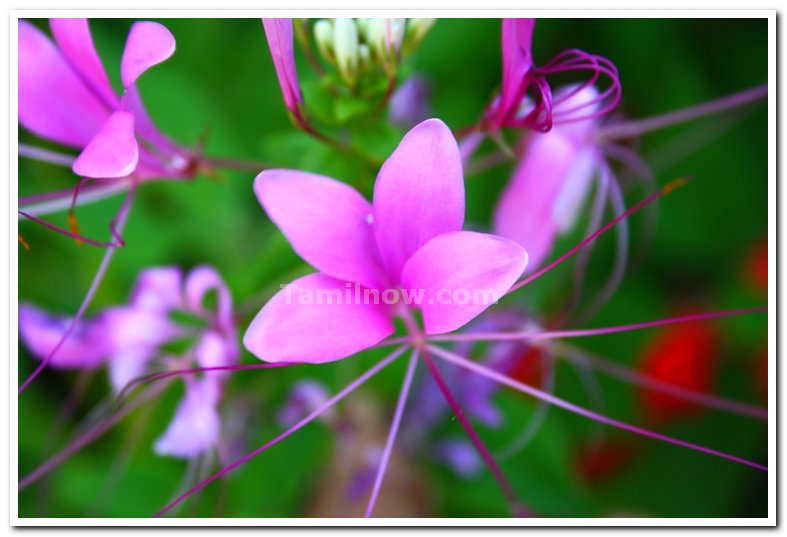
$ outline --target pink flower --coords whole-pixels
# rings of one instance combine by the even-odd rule
[[[18,28],[19,58],[18,84],[19,96],[19,124],[37,135],[55,142],[82,150],[72,167],[75,174],[92,178],[115,178],[128,176],[133,172],[140,176],[175,177],[182,176],[189,162],[185,152],[158,131],[147,114],[135,85],[137,80],[145,71],[169,58],[175,51],[175,39],[162,24],[147,21],[135,23],[131,28],[121,62],[121,78],[124,90],[121,96],[117,95],[111,85],[94,45],[86,19],[50,19],[54,42],[31,23],[20,19]]]
[[[548,133],[531,133],[524,141],[524,151],[509,183],[502,194],[494,212],[493,232],[519,243],[529,254],[529,270],[537,269],[551,252],[557,236],[572,229],[598,169],[598,161],[601,157],[593,135],[598,127],[598,119],[590,118],[585,120],[556,126]],[[590,103],[597,107],[599,92],[592,87],[585,88],[577,93],[574,86],[563,89],[558,95],[571,94],[570,98],[563,100],[555,110],[556,114],[565,109],[584,107]]]
[[[536,19],[502,19],[502,54],[503,74],[500,94],[486,111],[482,124],[484,130],[496,130],[502,127],[529,128],[545,132],[550,130],[554,124],[572,122],[605,115],[619,103],[621,91],[617,69],[608,59],[571,48],[559,54],[543,66],[535,66],[531,46]],[[560,113],[556,109],[563,101],[573,96],[565,94],[553,96],[547,77],[574,71],[585,71],[591,76],[577,88],[577,92],[592,86],[603,76],[609,80],[609,86],[591,101],[577,107],[563,107]]]
[[[94,318],[84,321],[51,362],[52,367],[67,369],[91,369],[106,364],[114,391],[118,393],[133,380],[145,374],[153,360],[166,358],[177,368],[188,366],[193,359],[200,368],[233,365],[239,358],[236,327],[232,315],[232,301],[227,287],[213,268],[201,266],[192,270],[186,278],[177,267],[161,267],[142,271],[134,288],[128,305],[109,308]],[[201,378],[185,377],[185,394],[169,427],[154,446],[158,454],[186,458],[198,456],[214,446],[220,433],[218,406],[227,372],[207,372]],[[62,335],[69,319],[50,316],[30,305],[20,305],[19,321],[21,338],[34,357],[41,359],[46,357]],[[163,344],[193,336],[195,343],[182,357],[167,356],[162,349]],[[171,313],[183,310],[203,322],[204,326],[187,326],[172,319]],[[216,311],[207,310],[202,302],[210,291],[217,292],[218,302]]]
[[[451,131],[440,120],[430,119],[413,128],[383,165],[376,180],[373,205],[366,201],[359,193],[344,183],[314,174],[289,170],[265,170],[255,179],[255,194],[273,222],[280,228],[298,254],[320,271],[300,278],[275,295],[254,319],[244,337],[244,344],[253,354],[268,362],[326,362],[344,358],[380,342],[394,332],[393,316],[404,303],[395,306],[371,300],[349,300],[333,303],[299,304],[291,292],[343,293],[357,282],[364,290],[400,293],[423,293],[418,305],[427,335],[455,331],[486,309],[490,303],[440,300],[439,293],[480,289],[496,291],[498,299],[515,282],[527,264],[527,253],[515,243],[497,236],[461,230],[466,206],[460,153]]]
[[[294,49],[293,28],[292,19],[282,18],[263,18],[262,21],[275,69],[279,81],[286,108],[297,118],[301,118],[300,105],[304,102],[299,85],[295,62]]]

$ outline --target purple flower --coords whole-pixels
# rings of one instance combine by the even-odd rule
[[[122,95],[118,96],[111,86],[92,39],[87,19],[50,19],[53,41],[31,23],[20,19],[18,28],[19,60],[18,82],[19,98],[19,124],[37,135],[55,142],[82,150],[72,167],[75,174],[92,178],[120,178],[134,173],[140,177],[182,177],[191,161],[188,153],[159,132],[147,114],[135,85],[137,80],[145,71],[169,58],[175,52],[175,39],[162,24],[147,21],[135,23],[131,28],[121,62]]]
[[[324,404],[329,398],[329,394],[325,387],[319,382],[311,380],[298,381],[291,390],[288,398],[285,404],[278,413],[277,418],[279,424],[284,427],[289,427]],[[321,415],[321,419],[328,421],[333,420],[333,409],[330,409]]]
[[[598,118],[589,118],[584,120],[556,126],[548,133],[532,133],[524,140],[524,151],[509,183],[502,194],[495,209],[493,219],[493,229],[496,234],[515,241],[523,247],[530,255],[528,270],[537,269],[551,252],[556,236],[572,229],[597,171],[601,153],[594,136],[599,125]],[[571,94],[555,108],[556,114],[566,109],[585,107],[589,105],[598,106],[598,91],[591,87],[587,87],[576,93],[576,86],[562,89],[557,95]]]
[[[431,114],[431,108],[428,101],[430,91],[430,87],[427,81],[418,75],[414,75],[406,80],[396,91],[393,95],[390,102],[389,117],[390,122],[397,125],[409,128],[427,119]]]
[[[450,129],[439,120],[429,119],[412,129],[381,168],[375,184],[373,205],[348,185],[326,177],[293,170],[265,170],[255,180],[255,192],[272,221],[280,228],[298,254],[321,271],[298,279],[275,295],[253,320],[244,337],[244,344],[252,353],[268,362],[326,362],[341,359],[374,345],[394,333],[393,315],[397,312],[393,305],[370,299],[376,290],[378,296],[393,293],[398,307],[403,307],[402,294],[421,294],[419,303],[426,334],[442,334],[460,328],[492,305],[484,301],[441,300],[439,294],[480,289],[494,291],[498,298],[513,285],[526,266],[527,254],[517,243],[496,236],[462,230],[465,208],[463,176],[459,150]],[[319,301],[308,305],[292,299],[294,294],[343,294],[356,283],[366,300]]]
[[[482,124],[483,130],[496,130],[502,127],[529,128],[545,132],[550,130],[554,124],[567,123],[605,115],[619,103],[621,90],[617,70],[609,60],[574,49],[562,52],[543,66],[535,66],[531,47],[536,19],[513,19],[503,19],[501,37],[503,74],[500,94],[486,111]],[[597,82],[603,76],[609,80],[609,86],[602,92],[597,94],[592,102],[587,102],[581,106],[565,107],[559,112],[555,109],[572,95],[553,95],[547,77],[553,75],[577,71],[589,73],[589,80],[580,85],[577,91],[581,91]]]
[[[215,367],[235,364],[239,357],[236,326],[232,316],[232,301],[227,287],[213,267],[201,266],[192,270],[186,278],[177,267],[163,267],[148,269],[141,273],[132,292],[129,304],[106,309],[93,319],[85,320],[50,363],[55,368],[92,369],[106,363],[114,391],[120,393],[127,384],[145,373],[156,358],[168,358],[177,369],[190,366],[193,361],[199,367]],[[218,407],[226,372],[207,372],[201,378],[185,377],[185,394],[170,425],[153,447],[158,454],[186,458],[198,456],[214,446],[220,433]],[[57,342],[70,319],[53,317],[30,305],[22,304],[19,317],[21,338],[35,358],[44,359]],[[184,337],[193,337],[196,343],[180,357],[166,356],[161,346]],[[177,311],[187,312],[204,324],[199,326],[187,326],[174,320],[171,315]],[[218,302],[215,312],[208,309],[203,304],[206,294],[216,291]]]
[[[300,107],[303,102],[303,97],[300,89],[295,62],[294,50],[293,27],[292,19],[284,18],[263,18],[262,21],[275,69],[286,107],[296,119],[301,117]]]

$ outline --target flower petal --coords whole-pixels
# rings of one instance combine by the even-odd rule
[[[220,421],[217,406],[221,388],[217,380],[211,377],[189,381],[186,385],[186,392],[177,409],[173,419],[164,433],[154,444],[154,451],[158,454],[188,459],[197,457],[212,448],[218,439],[220,430]]]
[[[266,170],[259,174],[254,184],[255,193],[267,214],[287,238],[293,248],[302,258],[327,275],[351,282],[358,282],[369,287],[379,287],[388,279],[381,267],[372,228],[373,212],[371,205],[355,190],[344,183],[325,177],[305,172],[285,170]]]
[[[131,303],[136,307],[153,310],[166,311],[172,309],[183,309],[182,271],[177,267],[167,266],[147,269],[142,271],[138,277],[131,294]]]
[[[72,169],[75,174],[85,177],[100,178],[114,178],[127,176],[133,172],[137,165],[139,156],[139,148],[134,133],[134,122],[132,113],[121,111],[113,113],[85,148],[73,164]]]
[[[520,101],[524,95],[522,88],[528,71],[533,67],[532,48],[532,38],[536,19],[528,18],[508,18],[503,20],[501,41],[502,45],[502,66],[503,70],[501,92],[498,108],[498,113],[504,116],[515,114]]]
[[[82,148],[92,139],[109,117],[109,111],[89,89],[72,69],[55,46],[43,32],[28,22],[20,20],[18,26],[18,116],[20,124],[37,135],[65,145]]]
[[[532,135],[523,156],[514,172],[510,182],[503,192],[493,214],[493,232],[497,235],[513,240],[525,249],[529,256],[529,269],[533,270],[539,267],[547,255],[551,252],[557,231],[557,226],[553,215],[556,201],[563,187],[576,155],[576,148],[568,139],[557,132]]]
[[[71,66],[82,78],[93,92],[100,97],[107,106],[116,109],[119,105],[119,100],[109,81],[103,65],[94,45],[87,19],[81,18],[52,18],[49,23],[54,38],[61,52]]]
[[[342,359],[374,345],[393,333],[394,329],[387,307],[383,304],[363,303],[363,300],[345,300],[346,284],[342,281],[320,274],[311,274],[294,281],[274,296],[257,315],[244,336],[244,346],[259,358],[268,362],[295,362],[322,363]]]
[[[295,112],[303,100],[299,85],[295,63],[294,46],[292,19],[282,18],[263,18],[262,21],[277,76],[286,106],[290,111]]]
[[[204,302],[206,295],[212,291],[216,291],[217,297],[217,309],[215,314],[218,326],[226,332],[235,332],[235,323],[233,317],[233,304],[231,295],[227,286],[219,274],[212,266],[202,265],[193,269],[189,274],[186,280],[185,287],[186,302],[189,310],[200,315],[213,315],[206,308]]]
[[[115,393],[119,393],[133,380],[143,375],[146,371],[148,363],[154,358],[155,350],[153,347],[140,346],[128,346],[115,351],[112,355],[108,363],[108,370],[111,384]]]
[[[494,303],[514,284],[527,265],[527,253],[518,245],[512,241],[492,235],[465,231],[444,234],[434,238],[417,251],[407,262],[402,272],[402,283],[405,288],[416,293],[423,291],[423,298],[419,299],[426,333],[437,334],[449,332],[460,328]]]
[[[158,23],[148,21],[137,22],[131,27],[121,61],[121,77],[124,88],[129,88],[133,86],[139,76],[152,67],[166,60],[174,53],[176,46],[174,37],[166,27]]]
[[[103,363],[109,354],[105,341],[101,336],[101,331],[98,327],[100,320],[85,320],[78,324],[49,363],[52,367],[70,369],[91,369],[97,367]],[[51,315],[29,304],[21,304],[19,308],[19,327],[20,337],[32,355],[41,360],[46,359],[65,333],[73,319]]]
[[[465,198],[461,158],[457,144],[449,128],[441,120],[431,119],[421,123],[408,132],[394,152],[383,165],[378,175],[374,191],[374,231],[378,245],[391,277],[398,278],[407,259],[419,248],[431,239],[443,233],[461,230],[464,220]]]

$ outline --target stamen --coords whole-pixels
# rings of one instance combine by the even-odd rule
[[[18,144],[18,155],[24,157],[61,166],[71,167],[76,159],[74,156],[24,144]]]
[[[768,84],[764,84],[713,101],[646,119],[613,125],[603,129],[598,134],[601,139],[610,140],[637,137],[646,133],[737,108],[767,97],[768,93]]]
[[[609,375],[653,391],[664,393],[673,397],[690,401],[708,407],[727,412],[763,420],[768,420],[768,408],[763,408],[713,395],[699,392],[666,382],[646,375],[622,365],[561,342],[556,342],[552,347],[557,355],[561,355],[580,366],[588,368],[588,361],[597,369]]]
[[[367,506],[365,514],[365,518],[371,518],[377,499],[393,448],[406,404],[417,365],[417,361],[419,354],[417,349],[414,349],[406,372],[390,430],[378,469],[372,491]]]
[[[22,237],[21,233],[18,233],[18,242],[26,249],[24,250],[30,251],[30,246],[28,242]]]
[[[510,288],[506,294],[509,294],[521,288],[540,277],[559,265],[582,249],[585,246],[622,221],[646,206],[677,189],[687,184],[687,178],[680,178],[665,185],[661,190],[650,195],[584,239],[577,245],[548,265],[521,280],[516,284]]]
[[[544,392],[521,383],[501,374],[439,347],[429,345],[429,349],[437,355],[449,362],[519,391],[540,399],[545,400],[558,407],[599,422],[637,434],[690,449],[730,460],[763,471],[768,471],[767,466],[745,459],[709,448],[663,435],[609,418],[583,408]]]
[[[59,452],[47,460],[19,481],[18,491],[22,491],[58,467],[76,453],[100,437],[125,417],[143,404],[156,398],[168,385],[163,384],[156,388],[152,389],[131,404],[127,405],[120,409],[116,409],[109,416],[94,427],[89,429],[82,435],[76,438]]]
[[[172,501],[153,516],[157,518],[162,516],[185,500],[211,483],[288,437],[298,430],[318,417],[323,413],[352,392],[369,379],[404,353],[407,347],[400,347],[384,358],[342,390],[317,408],[313,412],[279,435],[259,448],[238,459],[232,463],[188,490]]]
[[[116,251],[116,246],[109,246],[106,251],[86,295],[83,300],[75,316],[70,322],[68,327],[58,342],[42,362],[38,366],[28,378],[21,384],[18,390],[18,394],[21,394],[42,372],[60,349],[82,319],[97,290]],[[116,218],[113,222],[116,232],[120,233],[124,227],[128,216],[135,191],[132,187]]]
[[[430,356],[424,351],[423,357],[429,371],[449,405],[471,441],[493,475],[508,501],[512,509],[516,515],[522,517],[531,515],[530,511],[521,504],[515,492],[492,455],[465,415]],[[427,346],[436,353],[437,347]]]
[[[767,306],[709,312],[686,315],[652,321],[637,323],[594,329],[587,329],[556,331],[524,332],[470,333],[431,336],[427,339],[431,342],[482,341],[542,340],[607,335],[622,332],[662,326],[679,323],[706,320],[743,315],[767,313]]]
[[[76,245],[80,247],[84,244],[79,237],[80,236],[80,232],[77,220],[73,210],[73,205],[71,210],[69,210],[68,217],[69,226],[71,231],[75,238]]]

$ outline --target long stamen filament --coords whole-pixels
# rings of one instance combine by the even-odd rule
[[[430,345],[429,349],[437,355],[449,362],[519,391],[540,399],[546,400],[554,405],[574,413],[613,427],[690,449],[730,460],[759,470],[768,471],[767,466],[739,457],[695,444],[670,437],[606,417],[578,406],[552,395],[521,383],[495,371],[439,347]]]
[[[768,93],[768,84],[764,84],[710,102],[654,117],[610,126],[601,130],[598,135],[600,139],[611,140],[635,137],[646,133],[737,108],[766,97]]]
[[[552,262],[541,269],[526,277],[510,288],[506,294],[509,294],[521,288],[542,276],[556,267],[578,252],[585,246],[593,241],[607,231],[611,229],[617,224],[651,203],[685,185],[687,181],[685,178],[681,178],[667,184],[658,191],[650,195],[629,209],[606,224],[584,239],[578,244]]]
[[[417,365],[417,361],[419,354],[416,348],[412,354],[403,382],[393,419],[383,452],[365,514],[365,518],[371,517],[374,509],[383,480],[393,449],[394,444],[402,419],[407,400]]]
[[[22,393],[41,373],[47,366],[73,332],[76,326],[80,323],[102,280],[117,249],[117,246],[110,246],[106,250],[98,269],[84,298],[76,314],[69,324],[63,335],[55,346],[27,379],[22,383],[18,389],[18,394]],[[133,188],[129,193],[120,210],[115,221],[114,230],[113,234],[120,234],[125,226],[135,191]]]
[[[767,307],[753,307],[749,308],[700,313],[650,321],[595,329],[586,329],[557,331],[523,332],[472,333],[431,336],[427,339],[431,342],[480,341],[505,341],[528,340],[542,340],[597,336],[687,322],[713,319],[743,315],[767,313]]]
[[[279,435],[259,448],[238,459],[232,463],[188,490],[173,500],[153,516],[157,518],[162,516],[188,498],[208,485],[291,435],[298,430],[318,417],[369,379],[404,353],[407,347],[400,347],[384,358],[342,390],[322,404],[307,416]]]

